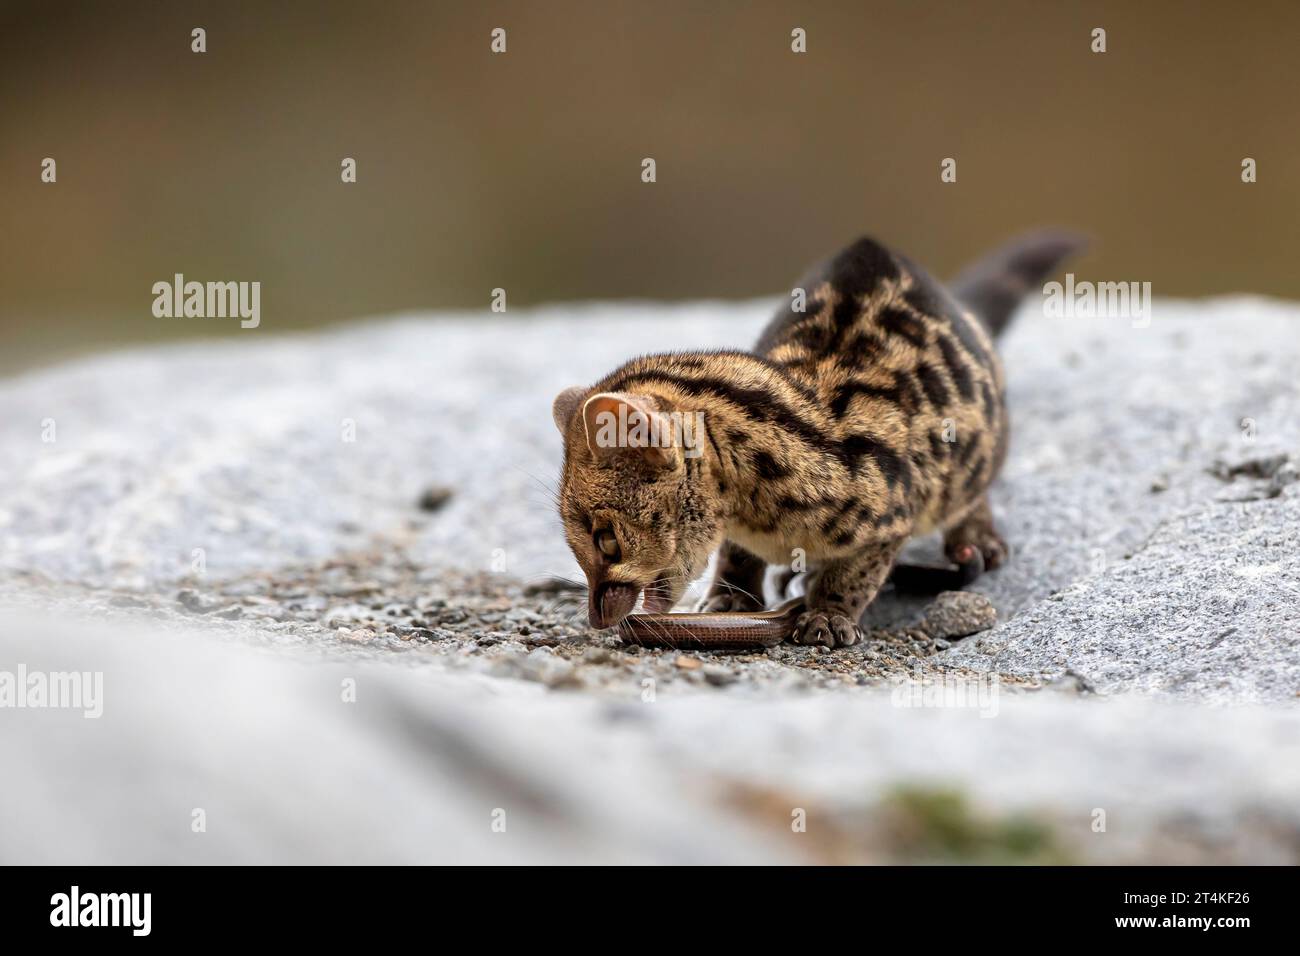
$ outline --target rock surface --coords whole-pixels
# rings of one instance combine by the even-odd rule
[[[560,447],[548,406],[562,386],[594,379],[636,351],[746,344],[763,322],[769,303],[552,308],[516,318],[417,317],[303,335],[126,351],[0,382],[0,600],[0,668],[104,668],[108,705],[99,723],[54,711],[0,711],[0,754],[33,768],[33,785],[4,789],[0,809],[36,821],[30,832],[0,834],[0,856],[19,862],[72,862],[81,848],[99,860],[527,860],[992,859],[1300,861],[1300,707],[1300,383],[1300,308],[1244,298],[1197,304],[1157,302],[1147,329],[1119,320],[1050,320],[1028,308],[1003,343],[1013,417],[1013,450],[993,500],[1013,558],[972,587],[997,607],[997,626],[959,640],[924,600],[885,593],[867,615],[868,640],[833,652],[787,646],[746,656],[632,650],[588,629],[551,500]],[[358,673],[368,691],[355,705],[338,704],[340,675]],[[225,822],[194,838],[189,812],[211,804]],[[494,843],[493,809],[525,823]],[[790,815],[799,807],[818,823],[791,840]],[[911,557],[936,559],[936,542],[920,541]],[[146,814],[164,796],[179,818]],[[66,840],[54,834],[69,817],[84,821]],[[99,785],[76,787],[71,767]],[[1094,830],[1098,808],[1113,825]]]

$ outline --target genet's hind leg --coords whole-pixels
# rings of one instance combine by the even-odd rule
[[[724,541],[719,551],[713,582],[701,606],[703,611],[751,611],[764,609],[763,587],[766,565],[764,561],[730,541]]]
[[[947,557],[956,564],[965,565],[971,562],[977,553],[982,557],[984,570],[993,570],[1003,563],[1008,555],[1008,546],[995,529],[991,508],[986,495],[970,512],[944,533],[944,550]]]

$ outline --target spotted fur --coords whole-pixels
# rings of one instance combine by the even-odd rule
[[[1038,234],[1006,247],[962,275],[951,294],[908,259],[864,237],[804,277],[802,311],[792,303],[769,323],[754,350],[657,354],[633,359],[591,387],[565,390],[555,401],[554,416],[566,442],[559,504],[567,538],[590,583],[592,624],[607,627],[629,612],[642,592],[650,609],[667,610],[720,546],[717,574],[707,604],[712,609],[750,609],[760,605],[764,565],[805,562],[815,571],[806,613],[795,627],[795,641],[836,645],[858,640],[857,620],[885,579],[900,548],[911,536],[942,528],[950,557],[978,549],[989,568],[1001,562],[1006,550],[993,525],[986,494],[1006,455],[1008,430],[1004,375],[992,341],[1024,293],[1042,282],[1079,243],[1067,235]],[[622,406],[649,418],[702,411],[704,430],[696,458],[681,446],[600,448],[593,440],[595,410]],[[613,536],[615,554],[605,554],[595,543]]]

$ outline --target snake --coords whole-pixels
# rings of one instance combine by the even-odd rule
[[[796,621],[807,605],[801,595],[771,609],[748,611],[709,611],[630,614],[618,623],[618,633],[625,643],[646,647],[681,650],[759,650],[775,646],[791,635]],[[947,590],[958,590],[970,583],[983,572],[983,559],[978,549],[972,549],[969,557],[954,568],[907,564],[894,565],[889,578],[898,592],[932,594]]]

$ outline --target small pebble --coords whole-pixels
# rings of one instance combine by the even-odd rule
[[[926,610],[920,628],[929,638],[945,640],[959,638],[990,629],[997,621],[997,612],[991,603],[981,594],[969,591],[947,591],[939,594]]]
[[[704,666],[702,672],[705,679],[708,683],[714,686],[725,686],[733,683],[738,680],[738,676],[730,669],[715,665]]]
[[[182,605],[185,609],[195,613],[206,613],[210,608],[199,593],[192,589],[187,588],[179,591],[176,597],[177,602]]]
[[[427,512],[434,512],[443,507],[453,494],[452,488],[439,485],[432,485],[425,489],[420,496],[417,503],[419,510]]]

